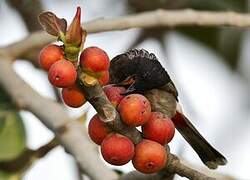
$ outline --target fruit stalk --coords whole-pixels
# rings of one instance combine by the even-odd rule
[[[84,86],[83,72],[80,67],[78,70],[78,82],[84,93],[87,99],[95,109],[101,118],[110,128],[111,129],[120,133],[128,137],[136,144],[140,142],[142,139],[141,133],[135,128],[131,128],[126,125],[121,121],[120,116],[113,105],[112,104],[108,99],[102,88],[99,83],[96,84],[92,86]]]

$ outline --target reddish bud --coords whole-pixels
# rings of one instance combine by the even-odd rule
[[[142,126],[142,133],[143,131],[144,138],[152,140],[157,142],[163,145],[170,142],[174,136],[175,132],[175,127],[172,121],[168,117],[163,114],[159,112],[152,112],[150,118],[148,122]]]
[[[96,114],[96,115],[92,117],[89,123],[88,128],[88,133],[90,137],[96,144],[101,145],[101,144],[103,140],[111,131],[105,123],[99,118],[98,114]]]
[[[144,124],[149,120],[151,113],[151,107],[149,101],[143,96],[139,94],[131,94],[123,98],[118,106],[118,110],[124,123],[125,123],[129,126],[133,127],[140,126]]]
[[[83,33],[81,26],[81,8],[79,7],[77,7],[77,11],[74,18],[69,27],[67,32],[66,33],[66,42],[70,44],[72,44],[78,47],[81,45],[82,39],[82,31]]]
[[[119,87],[111,85],[108,85],[104,87],[103,90],[111,103],[112,103],[114,107],[117,107],[120,102],[125,96],[121,94],[125,93],[126,89],[123,87]]]
[[[47,71],[50,69],[50,68],[55,62],[60,60],[64,58],[63,50],[58,46],[53,44],[45,47],[40,51],[39,58],[39,63],[42,68]]]
[[[61,60],[54,63],[49,70],[48,75],[49,80],[51,84],[57,87],[66,87],[74,85],[77,77],[77,73],[75,68],[73,64],[70,62],[66,60]]]
[[[101,153],[104,159],[109,163],[113,165],[123,165],[127,163],[133,158],[134,154],[134,145],[131,140],[124,136],[119,134],[111,134],[104,139],[101,145]]]
[[[62,97],[65,104],[71,107],[76,108],[81,107],[86,101],[85,97],[83,93],[77,86],[78,85],[74,85],[70,87],[63,88],[62,93]]]
[[[132,162],[136,170],[146,174],[155,173],[162,169],[165,165],[167,160],[167,157],[166,152],[163,146],[156,142],[149,140],[143,139],[140,143],[136,145],[135,150],[135,154],[133,159]]]

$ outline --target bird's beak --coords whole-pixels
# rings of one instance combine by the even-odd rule
[[[135,76],[134,75],[130,75],[132,76],[129,76],[124,80],[121,82],[116,84],[116,86],[132,86],[130,85],[134,84],[135,80]]]
[[[136,90],[134,84],[135,86],[135,75],[132,75],[126,78],[126,79],[121,82],[115,85],[117,86],[121,86],[128,87],[126,91],[124,91],[126,92],[121,94],[123,95],[127,95],[132,93]]]

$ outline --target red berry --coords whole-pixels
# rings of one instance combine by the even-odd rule
[[[150,117],[149,121],[142,126],[142,130],[144,137],[144,138],[152,140],[157,142],[163,145],[170,142],[174,136],[175,132],[175,127],[172,121],[168,117],[163,114],[159,112],[152,112]]]
[[[78,85],[72,85],[74,86],[67,87],[62,89],[62,97],[65,104],[71,107],[76,108],[81,107],[86,101],[85,97],[83,93],[77,86]]]
[[[97,114],[96,115],[92,117],[89,123],[88,128],[88,133],[90,137],[96,144],[101,145],[101,144],[103,140],[111,131],[105,123],[101,120]]]
[[[42,68],[47,71],[50,69],[50,68],[55,62],[60,60],[64,58],[63,50],[58,46],[52,44],[45,47],[40,51],[39,58],[39,63]]]
[[[134,145],[131,140],[124,136],[119,134],[111,134],[104,139],[101,145],[101,152],[104,159],[109,163],[113,165],[123,165],[127,163],[133,158],[134,154]]]
[[[120,87],[111,85],[108,85],[104,87],[103,90],[111,103],[112,103],[114,107],[117,107],[120,102],[125,96],[121,94],[125,93],[126,89],[124,87]]]
[[[123,121],[128,125],[132,127],[140,126],[144,124],[149,120],[151,113],[151,107],[149,101],[143,96],[139,94],[132,94],[123,98],[118,106],[118,110],[120,114]]]
[[[70,62],[66,60],[62,60],[58,61],[52,65],[48,73],[48,77],[51,84],[57,87],[66,87],[74,85],[75,82],[77,77],[77,73],[75,68],[73,64]]]
[[[135,154],[133,159],[132,162],[135,168],[136,169],[141,172],[146,174],[155,173],[162,169],[165,165],[167,160],[167,157],[166,152],[163,146],[156,142],[149,140],[143,139],[140,143],[136,145],[135,150]]]
[[[105,51],[97,47],[88,47],[82,52],[80,58],[80,62],[81,66],[85,68],[94,72],[107,71],[109,68],[110,63],[109,58]]]
[[[109,71],[104,71],[103,70],[102,75],[98,80],[101,86],[102,84],[102,86],[108,84],[109,80]]]

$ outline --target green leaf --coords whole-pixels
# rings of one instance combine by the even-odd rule
[[[0,111],[0,115],[3,121],[5,121],[1,131],[0,134],[0,161],[5,160],[9,160],[13,159],[22,153],[22,152],[25,148],[26,142],[26,138],[25,131],[22,119],[17,111]]]
[[[2,117],[0,113],[0,134],[5,124],[4,117],[3,115]]]
[[[0,172],[0,180],[21,180],[21,175],[19,174],[13,173],[9,173],[1,171]]]
[[[20,154],[21,154],[25,147],[26,143],[26,138],[24,126],[22,119],[19,114],[18,110],[11,100],[7,93],[5,92],[3,88],[0,87],[0,161],[3,160],[9,160],[13,159],[19,155]]]

